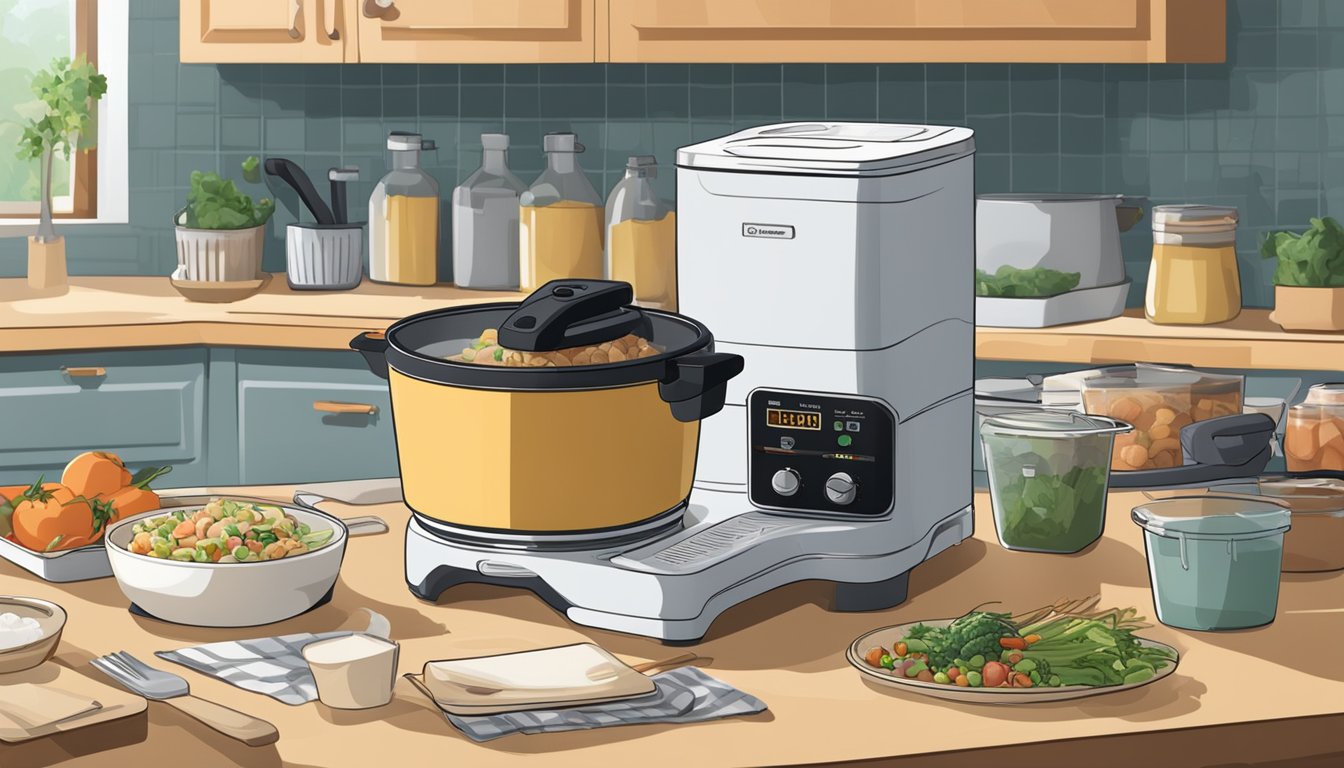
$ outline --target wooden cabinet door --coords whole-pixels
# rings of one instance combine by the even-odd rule
[[[1222,0],[818,0],[607,0],[611,61],[742,62],[1109,62],[1220,61],[1224,58],[1225,10]]]
[[[291,63],[344,62],[348,49],[352,55],[356,49],[350,37],[356,28],[349,18],[355,6],[348,0],[180,0],[180,59],[186,63],[231,63],[236,62]]]
[[[594,0],[358,0],[359,60],[363,62],[468,63],[594,62]]]

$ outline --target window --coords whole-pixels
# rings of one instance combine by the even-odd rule
[[[39,161],[16,157],[23,122],[41,113],[42,106],[30,89],[34,72],[47,67],[54,58],[84,56],[109,78],[109,91],[98,104],[97,147],[86,152],[72,152],[68,161],[59,151],[52,162],[53,212],[57,218],[117,222],[125,222],[127,211],[125,176],[127,145],[126,135],[127,3],[113,0],[0,0],[0,236],[11,226],[35,220],[40,206]],[[114,181],[100,186],[99,179]]]

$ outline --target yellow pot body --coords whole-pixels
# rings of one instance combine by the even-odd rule
[[[453,525],[516,531],[563,532],[613,527],[641,522],[676,506],[688,498],[694,473],[700,423],[677,422],[654,382],[616,388],[575,391],[512,391],[476,389],[421,381],[390,368],[389,379],[402,486],[406,503],[419,514]]]

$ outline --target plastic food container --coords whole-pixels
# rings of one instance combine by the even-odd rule
[[[1207,373],[1189,369],[1137,364],[1133,369],[1114,372],[1104,376],[1085,378],[1081,382],[1083,404],[1085,413],[1109,417],[1133,425],[1134,431],[1116,436],[1111,468],[1120,471],[1177,467],[1183,464],[1180,434],[1181,428],[1193,422],[1242,413],[1244,376]]]
[[[1292,528],[1285,534],[1282,570],[1286,572],[1324,572],[1344,569],[1344,481],[1331,478],[1265,477],[1254,483],[1218,486],[1219,495],[1234,493],[1261,497],[1288,506],[1292,515]]]
[[[1314,384],[1302,403],[1292,406],[1289,410],[1284,445],[1287,470],[1294,472],[1324,470],[1344,471],[1344,383]]]
[[[1007,413],[984,418],[980,433],[987,468],[996,530],[1001,544],[1011,550],[1057,553],[1075,553],[1098,539],[1103,532],[1109,472],[1107,467],[1114,435],[1130,430],[1130,425],[1102,417],[1036,410]]]
[[[1277,503],[1240,496],[1205,495],[1156,501],[1133,508],[1132,520],[1145,530],[1145,546],[1156,611],[1160,621],[1173,627],[1196,630],[1232,630],[1271,624],[1276,612],[1285,533],[1290,529],[1290,511]]]
[[[1197,325],[1220,323],[1236,317],[1242,308],[1238,264],[1235,246],[1238,215],[1236,207],[1197,205],[1162,205],[1153,207],[1153,248],[1145,300],[1145,316],[1152,323]]]

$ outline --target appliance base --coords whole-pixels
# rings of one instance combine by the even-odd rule
[[[835,585],[831,611],[867,611],[891,608],[907,599],[909,574],[914,567],[973,534],[972,510],[968,506],[949,515],[909,545],[890,551],[892,519],[861,522],[790,518],[754,510],[725,518],[707,518],[677,533],[624,550],[600,549],[581,552],[508,551],[470,546],[437,538],[411,519],[406,530],[406,580],[411,592],[423,601],[437,601],[449,588],[470,582],[528,589],[576,624],[654,638],[670,644],[693,644],[701,641],[715,619],[730,607],[781,586],[804,580],[829,581]]]

